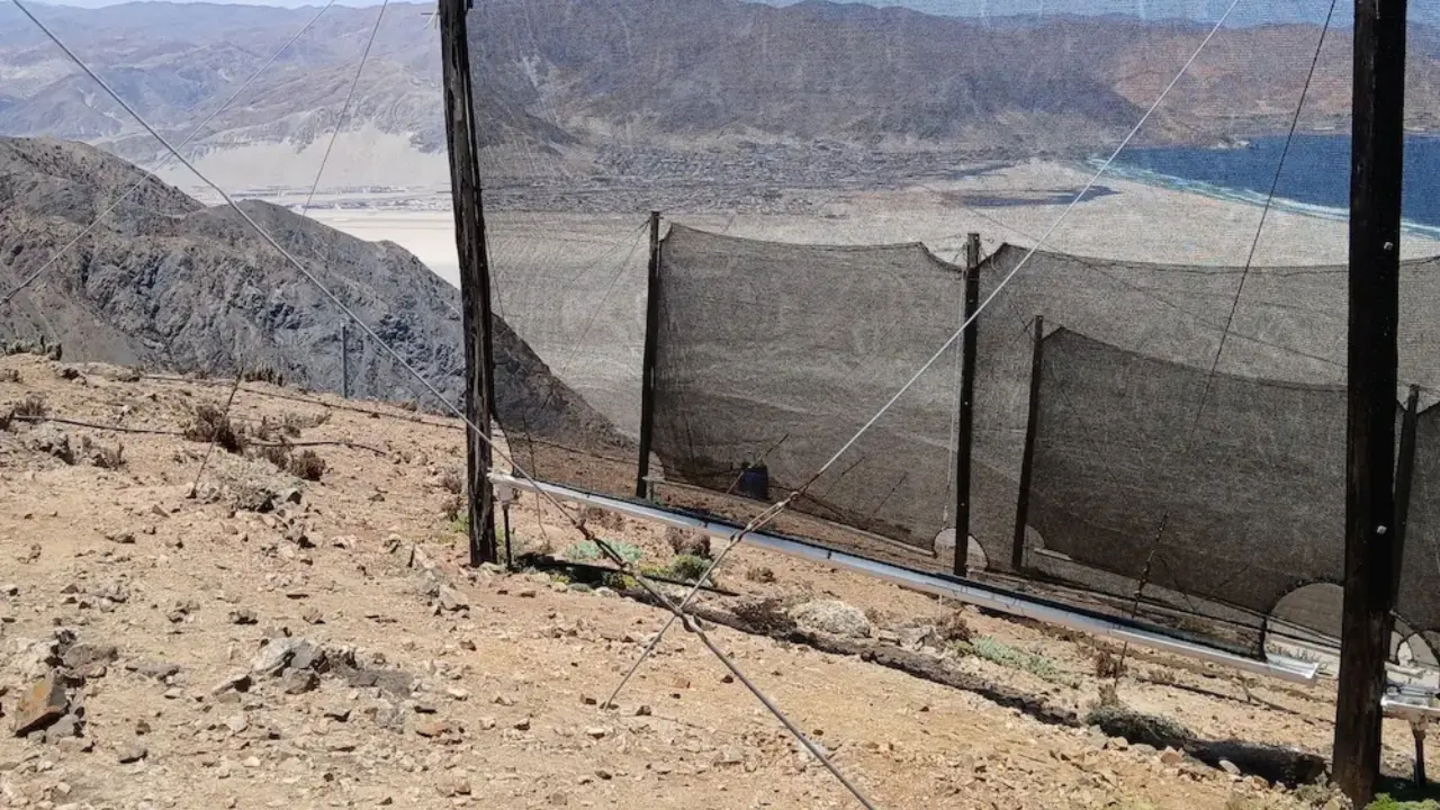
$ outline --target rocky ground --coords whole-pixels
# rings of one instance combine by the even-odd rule
[[[230,382],[170,379],[19,354],[0,363],[0,806],[44,808],[255,807],[850,807],[856,805],[692,635],[673,630],[610,710],[599,706],[667,614],[638,600],[623,576],[582,583],[583,572],[465,569],[463,535],[452,518],[464,455],[457,424],[394,407],[245,382],[236,394],[229,433],[192,489],[217,423],[207,412],[230,395]],[[1328,756],[1333,684],[1301,688],[1131,650],[1117,679],[1119,652],[1087,638],[1005,619],[832,569],[743,548],[718,569],[719,593],[700,600],[713,637],[879,807],[1283,810],[1344,805],[1322,785],[1284,785],[1312,760],[1276,753],[1268,744]],[[590,522],[652,569],[684,575],[682,551],[704,554],[703,544],[646,525],[595,515]],[[590,553],[554,510],[522,499],[514,513],[514,550],[582,558]],[[1408,727],[1387,723],[1386,767],[1406,774],[1412,749]]]

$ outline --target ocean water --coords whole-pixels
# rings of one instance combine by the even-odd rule
[[[1110,173],[1130,178],[1207,195],[1264,204],[1284,147],[1284,137],[1258,138],[1244,148],[1153,147],[1129,149],[1123,152]],[[1350,170],[1350,139],[1348,134],[1310,134],[1297,136],[1284,163],[1276,193],[1276,206],[1286,209],[1340,220],[1348,217]],[[1440,136],[1414,135],[1406,137],[1405,173],[1402,214],[1409,232],[1440,238]]]

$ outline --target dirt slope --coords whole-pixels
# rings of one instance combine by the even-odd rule
[[[353,442],[312,448],[327,465],[318,482],[295,480],[266,462],[218,451],[194,500],[186,497],[206,446],[177,436],[198,404],[223,400],[228,383],[138,378],[110,366],[65,366],[29,355],[0,358],[0,416],[34,395],[51,417],[162,432],[128,433],[14,419],[0,440],[0,807],[493,807],[798,808],[855,806],[694,639],[675,633],[609,712],[587,702],[603,698],[666,616],[638,602],[529,573],[463,570],[461,536],[446,517],[448,475],[464,464],[457,425],[393,408],[247,383],[235,398],[235,421],[246,430],[289,424],[288,440]],[[719,584],[744,596],[704,598],[704,607],[718,611],[764,595],[787,603],[839,599],[866,612],[872,638],[850,640],[916,656],[995,694],[1026,695],[1012,707],[867,661],[719,628],[712,635],[882,808],[1149,808],[1249,810],[1340,806],[1320,789],[1289,790],[1111,737],[1076,721],[1099,694],[1095,643],[965,609],[958,616],[974,635],[966,654],[940,652],[933,627],[954,627],[955,606],[884,584],[744,548],[720,569]],[[1132,656],[1117,689],[1121,702],[1178,721],[1200,737],[1292,745],[1325,755],[1331,734],[1329,685],[1300,689],[1167,658]],[[31,683],[58,664],[76,677],[66,696],[71,717],[25,739],[11,734]],[[513,531],[520,550],[571,551],[576,538],[551,511],[522,500]],[[658,564],[671,556],[661,533],[649,526],[596,518],[595,524]],[[1408,770],[1409,729],[1387,726],[1387,765]]]

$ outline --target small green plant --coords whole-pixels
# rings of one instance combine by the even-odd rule
[[[710,566],[710,560],[694,555],[682,554],[674,557],[668,567],[669,574],[673,578],[689,582],[699,581],[706,573]]]
[[[951,646],[959,653],[984,659],[1005,667],[1029,672],[1046,681],[1072,686],[1078,685],[1074,679],[1062,672],[1054,662],[1046,656],[1018,649],[988,636],[980,636],[967,641],[954,641]]]
[[[639,583],[631,576],[622,572],[608,572],[603,576],[601,581],[604,586],[618,592],[626,592],[635,589],[639,587]]]
[[[1388,794],[1379,794],[1373,802],[1366,806],[1366,810],[1440,810],[1440,802],[1430,799],[1419,801],[1399,801],[1393,798]]]
[[[469,531],[470,520],[468,510],[463,502],[457,504],[454,516],[450,517],[450,529],[453,531],[463,535],[468,535]]]
[[[574,562],[593,562],[608,558],[594,541],[582,541],[573,544],[565,550],[564,557]],[[622,541],[606,540],[606,544],[612,549],[627,563],[633,563],[639,560],[643,555],[643,550],[636,546]]]

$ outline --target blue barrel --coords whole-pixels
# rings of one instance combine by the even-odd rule
[[[769,494],[768,469],[764,464],[752,465],[747,464],[741,471],[737,489],[740,495],[752,499],[766,501],[770,499]]]

